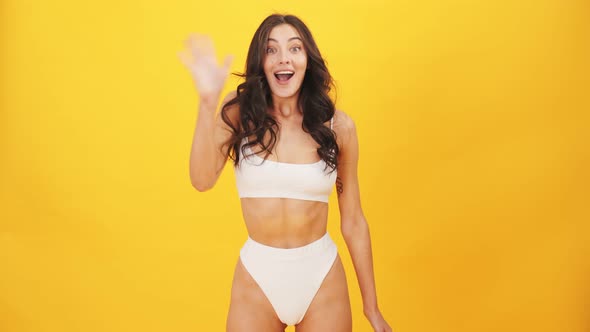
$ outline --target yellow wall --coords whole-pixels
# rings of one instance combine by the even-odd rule
[[[590,6],[583,0],[490,1],[369,1],[364,5],[334,1],[212,1],[35,1],[3,0],[0,6],[0,109],[0,330],[5,332],[38,331],[220,331],[224,329],[233,268],[246,234],[230,164],[213,190],[202,194],[192,189],[188,175],[188,158],[198,102],[190,77],[176,56],[189,31],[211,33],[220,53],[236,55],[232,70],[242,71],[250,38],[263,18],[276,10],[296,13],[310,26],[338,86],[338,106],[357,121],[361,147],[360,178],[364,210],[371,227],[380,307],[395,331],[530,331],[581,332],[590,330],[590,210],[589,205],[590,130],[589,73]],[[355,331],[372,331],[364,318],[356,279],[340,233],[336,197],[332,196],[329,229],[340,248],[349,279]],[[236,86],[234,78],[225,89]]]

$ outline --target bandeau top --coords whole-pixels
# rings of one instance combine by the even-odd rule
[[[332,172],[323,159],[313,163],[297,164],[280,162],[269,160],[252,153],[250,148],[246,146],[245,153],[251,156],[241,158],[238,166],[234,167],[237,187],[240,198],[249,197],[267,197],[288,198],[323,202],[327,202],[337,177],[337,170]],[[248,142],[247,137],[242,141],[242,145]],[[329,127],[333,129],[333,117]]]

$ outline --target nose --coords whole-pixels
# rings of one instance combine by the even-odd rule
[[[281,52],[279,59],[279,63],[282,64],[290,64],[290,58],[288,52]]]

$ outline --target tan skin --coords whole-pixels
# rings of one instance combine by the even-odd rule
[[[273,106],[269,111],[279,123],[278,140],[268,160],[298,164],[312,163],[319,160],[316,150],[318,144],[301,129],[302,113],[297,107],[299,91],[307,63],[307,58],[297,31],[290,25],[285,24],[274,27],[270,34],[264,66],[273,96]],[[218,66],[215,59],[212,42],[207,36],[192,35],[186,42],[187,50],[179,54],[182,61],[190,70],[200,95],[199,115],[191,151],[190,174],[193,185],[198,191],[205,191],[213,187],[227,161],[227,146],[223,146],[232,132],[215,112],[220,92],[228,75],[231,58],[227,57],[224,66]],[[340,152],[336,187],[341,217],[341,229],[351,255],[363,297],[364,313],[376,332],[392,331],[382,316],[377,306],[368,226],[361,209],[357,175],[358,155],[358,141],[353,120],[345,112],[337,111],[334,117],[334,127]],[[327,231],[328,203],[321,202],[282,198],[241,198],[242,211],[248,234],[253,240],[273,247],[286,248],[300,247],[321,238]],[[227,323],[227,331],[284,331],[286,326],[279,320],[269,301],[238,259],[235,270]],[[339,255],[312,302],[303,320],[296,327],[297,332],[318,331],[352,331],[350,302],[344,269]],[[296,72],[286,85],[280,85],[273,81],[273,72],[287,69]],[[236,104],[227,111],[231,122],[238,127],[239,108]],[[222,100],[222,106],[235,96],[232,92]]]

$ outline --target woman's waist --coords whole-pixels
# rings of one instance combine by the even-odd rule
[[[250,237],[246,240],[240,251],[240,256],[243,262],[249,265],[252,264],[274,265],[280,261],[305,259],[310,256],[321,257],[332,256],[337,254],[337,248],[331,237],[328,233],[324,233],[321,237],[303,245],[285,248],[283,247],[272,246],[258,242]],[[257,262],[255,264],[252,258]]]
[[[250,239],[262,244],[272,247],[281,248],[294,248],[303,246],[313,242],[319,239],[325,235],[327,231],[327,220],[320,218],[313,220],[298,220],[287,218],[283,218],[279,219],[275,218],[262,220],[249,220],[245,218],[246,225]]]

